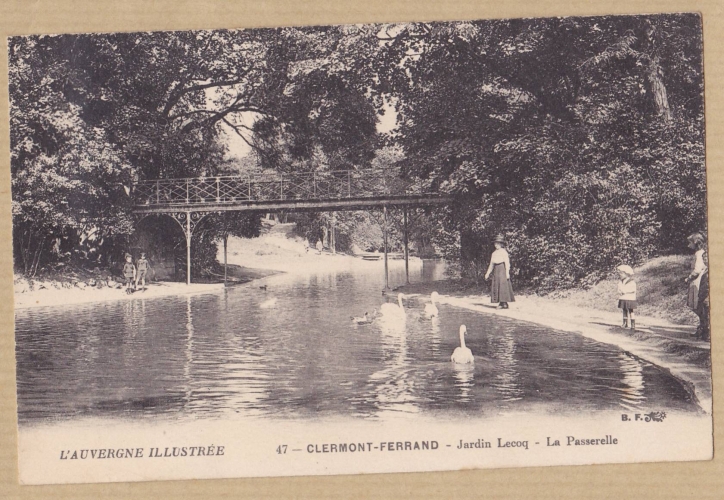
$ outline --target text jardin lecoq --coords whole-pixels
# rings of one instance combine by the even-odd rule
[[[224,456],[224,446],[208,445],[210,446],[169,447],[161,448],[157,447],[143,448],[111,448],[91,449],[69,450],[61,450],[60,455],[60,460],[113,459],[136,458],[154,458],[187,457],[216,456]]]

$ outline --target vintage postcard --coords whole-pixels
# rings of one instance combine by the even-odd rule
[[[14,280],[20,480],[24,484],[401,472],[507,467],[711,459],[713,455],[702,23],[699,13],[404,23],[261,29],[14,36],[8,39]]]

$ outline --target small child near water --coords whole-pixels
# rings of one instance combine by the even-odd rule
[[[635,323],[634,310],[637,306],[636,291],[636,284],[633,278],[634,271],[629,265],[621,265],[617,267],[620,279],[618,286],[618,294],[619,296],[618,307],[622,309],[623,315],[623,328],[628,328],[629,324],[631,329],[635,331]]]
[[[141,256],[137,262],[136,266],[137,274],[136,272],[135,284],[134,288],[137,289],[139,281],[141,282],[142,286],[142,291],[145,291],[145,281],[148,270],[150,266],[146,256],[145,252],[141,252]]]
[[[123,272],[126,283],[126,294],[130,294],[134,292],[133,291],[134,281],[136,277],[136,268],[133,263],[131,254],[126,254],[125,258],[126,262],[123,269]]]

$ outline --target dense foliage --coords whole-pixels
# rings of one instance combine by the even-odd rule
[[[212,175],[226,168],[224,131],[236,133],[253,147],[263,168],[332,168],[347,161],[359,162],[371,157],[376,139],[374,101],[362,97],[367,87],[354,86],[347,76],[360,63],[346,60],[358,45],[354,28],[295,30],[297,29],[195,32],[134,33],[21,37],[10,39],[11,150],[15,263],[26,274],[34,274],[41,263],[72,256],[110,265],[122,258],[134,229],[129,193],[133,180]],[[222,227],[210,228],[224,219],[214,218],[206,223],[204,233],[194,240],[204,248],[194,249],[195,269],[203,269],[211,251],[203,241],[229,233]],[[318,166],[319,158],[329,158],[328,165]],[[84,242],[96,242],[79,254]],[[70,248],[71,256],[60,249]]]
[[[420,177],[455,195],[459,202],[443,215],[443,235],[458,231],[469,271],[474,274],[485,265],[493,234],[502,233],[508,236],[518,279],[544,289],[594,281],[621,262],[636,264],[655,254],[684,249],[686,234],[706,227],[701,19],[697,15],[640,17],[536,19],[404,26],[391,33],[386,57],[405,63],[389,66],[387,77],[402,122],[392,140],[405,147],[407,175]]]
[[[134,229],[127,193],[134,180],[230,173],[239,166],[228,162],[226,134],[236,134],[252,151],[244,168],[283,171],[316,171],[343,168],[390,169],[454,195],[455,203],[443,209],[410,213],[412,240],[463,262],[463,273],[477,280],[486,266],[492,236],[502,232],[509,240],[515,278],[541,290],[594,282],[622,261],[634,265],[654,255],[684,250],[686,234],[706,227],[701,18],[693,15],[563,18],[222,31],[40,36],[10,39],[11,155],[16,266],[30,275],[44,262],[71,256],[110,263],[123,252]],[[206,220],[195,241],[196,270],[209,267],[216,243],[231,234],[256,235],[259,217],[224,216]],[[337,213],[334,217],[340,247],[380,248],[380,213]],[[332,214],[303,214],[296,217],[312,244],[331,223]],[[400,213],[390,212],[391,247],[400,245]],[[392,113],[397,124],[379,133],[379,116]]]

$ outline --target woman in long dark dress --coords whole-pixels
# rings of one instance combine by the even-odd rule
[[[708,254],[706,251],[703,255],[703,260],[706,267],[703,272],[700,282],[698,296],[697,314],[701,320],[696,332],[698,338],[708,341],[710,340],[710,312],[709,289],[708,264]]]
[[[499,303],[499,308],[504,309],[508,309],[508,302],[515,302],[512,286],[510,280],[510,262],[508,253],[505,247],[505,240],[500,234],[494,241],[494,245],[496,249],[491,256],[490,264],[486,273],[485,278],[487,281],[492,273],[491,296],[491,303]]]
[[[692,336],[700,336],[704,323],[707,319],[702,318],[702,308],[699,307],[699,291],[702,278],[707,268],[705,261],[706,240],[701,233],[694,233],[687,238],[689,243],[689,248],[695,251],[692,270],[685,280],[689,287],[687,298],[687,304],[699,317],[700,321],[696,333],[692,333]]]

